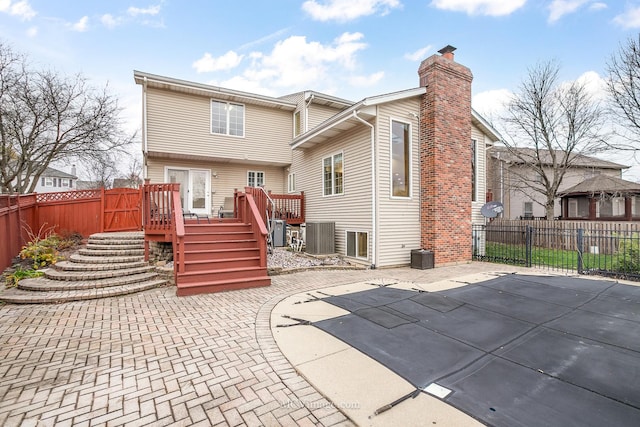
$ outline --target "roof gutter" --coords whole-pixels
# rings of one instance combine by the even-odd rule
[[[371,241],[371,268],[375,270],[377,263],[377,225],[377,181],[375,143],[375,126],[358,116],[358,111],[354,110],[352,114],[353,118],[370,127],[371,133],[371,173],[372,177],[371,184],[371,190],[372,228],[371,232],[372,236]]]

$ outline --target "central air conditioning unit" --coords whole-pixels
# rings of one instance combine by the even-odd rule
[[[335,222],[306,222],[306,238],[305,245],[306,247],[305,252],[316,255],[323,254],[335,254]]]

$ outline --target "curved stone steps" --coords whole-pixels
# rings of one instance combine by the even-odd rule
[[[87,246],[79,250],[65,261],[61,261],[44,271],[44,277],[20,280],[17,288],[0,290],[0,301],[17,304],[58,303],[118,296],[134,293],[166,285],[168,280],[159,277],[153,266],[144,261],[144,235],[140,232],[123,232],[119,233],[100,233],[89,237]]]
[[[3,292],[0,297],[5,303],[24,304],[50,304],[120,296],[131,294],[159,287],[166,284],[166,280],[162,279],[154,280],[113,287],[63,291],[45,291],[37,292],[15,288],[8,289]]]
[[[126,269],[122,269],[93,271],[67,271],[52,269],[43,270],[46,278],[53,280],[64,281],[62,280],[71,281],[83,281],[94,280],[118,277],[129,275],[145,273],[154,270],[154,267],[150,265],[145,266]]]
[[[101,249],[83,248],[78,250],[78,254],[83,256],[104,257],[136,256],[144,256],[144,249],[121,249],[117,248],[109,249]]]
[[[124,276],[99,279],[95,279],[83,281],[64,281],[51,279],[46,277],[30,279],[23,279],[18,284],[18,289],[34,291],[58,291],[81,290],[119,286],[139,283],[154,279],[158,276],[155,272],[145,272],[147,273],[133,274]]]
[[[96,264],[97,263],[85,263],[79,262],[61,261],[55,264],[55,269],[65,271],[92,271],[111,270],[126,269],[146,266],[150,265],[141,259],[140,261]]]
[[[97,264],[115,264],[122,263],[137,262],[144,258],[143,257],[134,255],[128,256],[117,256],[107,257],[89,256],[77,254],[74,254],[69,257],[69,261],[74,263]]]
[[[94,243],[88,242],[85,249],[94,250],[113,250],[117,248],[119,250],[140,250],[144,251],[144,244],[136,242],[132,243],[123,243],[115,245],[107,243],[108,244],[102,243]]]

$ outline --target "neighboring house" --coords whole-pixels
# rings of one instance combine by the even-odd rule
[[[600,175],[586,180],[561,192],[562,219],[573,220],[606,221],[640,221],[640,183],[633,182],[610,176]]]
[[[338,253],[374,267],[409,265],[413,248],[434,251],[436,265],[471,261],[471,222],[485,223],[479,211],[485,201],[485,149],[501,138],[482,117],[471,109],[471,71],[453,60],[453,48],[449,46],[422,62],[419,70],[420,86],[397,92],[368,97],[355,103],[311,90],[275,98],[134,71],[135,82],[142,86],[144,176],[153,183],[180,182],[183,207],[186,211],[214,216],[236,187],[261,186],[275,193],[304,193],[306,222],[335,222],[335,248]]]
[[[503,203],[504,207],[502,217],[508,219],[542,218],[546,216],[544,205],[546,197],[534,188],[542,188],[541,178],[530,164],[526,163],[523,159],[532,158],[539,154],[546,171],[546,176],[552,176],[552,159],[548,150],[541,150],[537,153],[533,148],[509,148],[495,145],[488,150],[487,187],[493,200]],[[559,189],[559,193],[588,179],[598,176],[620,177],[623,170],[629,167],[620,164],[580,154],[573,154],[570,162],[571,166],[566,172]],[[554,217],[560,217],[562,213],[559,196],[555,202]]]
[[[78,177],[76,175],[76,170],[75,166],[72,166],[71,173],[67,173],[50,167],[47,167],[44,173],[40,177],[34,191],[38,193],[54,192],[71,191],[76,189]]]
[[[99,189],[103,187],[102,183],[98,181],[78,180],[77,183],[77,190],[88,190]]]
[[[139,177],[136,177],[132,178],[115,178],[113,181],[113,188],[140,188],[138,187],[143,184],[142,179],[138,178]]]

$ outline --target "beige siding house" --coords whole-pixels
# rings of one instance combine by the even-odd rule
[[[274,98],[164,77],[136,71],[133,78],[142,87],[143,107],[143,149],[145,161],[145,176],[153,182],[181,182],[184,210],[214,215],[236,188],[261,185],[275,193],[304,193],[306,222],[333,222],[335,226],[335,252],[372,267],[409,265],[413,249],[429,249],[435,252],[436,265],[470,260],[471,223],[485,223],[479,211],[485,201],[486,149],[501,138],[470,106],[470,73],[467,68],[454,63],[452,50],[426,59],[421,66],[421,85],[404,91],[369,97],[355,103],[334,96],[308,91]],[[430,111],[435,108],[427,98],[430,90],[443,90],[458,96],[450,113],[458,134],[444,130],[431,132]],[[459,170],[460,184],[440,194],[439,172],[445,168]],[[455,90],[428,85],[431,74],[444,72],[454,76],[450,83]],[[430,140],[447,145],[452,153],[445,160],[428,145]],[[446,248],[425,238],[425,229],[435,230]],[[425,210],[426,196],[437,193],[438,204]],[[459,253],[450,254],[454,241],[461,241]],[[461,75],[466,79],[463,85],[455,81]],[[454,231],[445,229],[455,221]]]
[[[504,209],[502,216],[507,219],[541,218],[546,216],[544,205],[546,198],[537,188],[542,189],[539,176],[532,165],[527,164],[525,160],[532,157],[534,153],[532,149],[524,148],[519,149],[496,146],[489,149],[487,160],[490,165],[487,180],[488,189],[492,194],[493,200],[503,203]],[[620,178],[622,170],[629,167],[620,164],[580,154],[574,154],[570,167],[566,172],[558,191],[560,193],[584,181],[596,176]],[[554,211],[554,217],[558,219],[562,214],[560,196],[555,200]],[[553,168],[545,163],[543,169],[548,177],[553,176]],[[545,159],[550,158],[546,150],[540,150],[540,154],[544,164]]]

